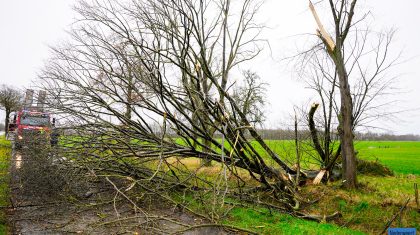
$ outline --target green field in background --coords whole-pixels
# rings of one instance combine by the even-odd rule
[[[357,141],[355,144],[355,148],[358,152],[358,157],[365,160],[376,161],[376,160],[384,164],[397,173],[408,174],[413,174],[420,175],[420,142],[412,141]],[[290,163],[294,161],[295,155],[294,142],[287,140],[268,140],[267,143],[277,154]],[[302,154],[304,160],[308,162],[307,165],[315,166],[317,163],[315,159],[316,155],[314,151],[308,146],[303,146]]]
[[[355,148],[358,153],[358,157],[365,160],[374,161],[378,161],[387,166],[396,173],[405,174],[411,174],[420,175],[420,141],[355,141]],[[265,140],[265,142],[280,158],[291,166],[296,163],[296,153],[295,142],[292,140]],[[310,141],[301,141],[300,144],[301,162],[301,166],[306,169],[319,169],[320,162],[319,162],[317,153],[310,145]],[[273,160],[268,156],[266,154],[262,147],[256,141],[252,141],[251,144],[269,164],[275,164]],[[178,144],[188,146],[182,138],[175,138],[174,141]],[[229,143],[225,142],[225,148],[230,151]],[[218,138],[219,143],[223,141]],[[75,140],[73,136],[71,140]],[[221,152],[220,150],[216,150],[217,152]],[[337,142],[335,148],[336,148],[338,144]]]
[[[374,161],[377,160],[387,166],[391,168],[394,172],[398,173],[409,174],[413,174],[420,175],[420,142],[402,141],[361,141],[356,143],[355,148],[359,153],[358,154],[362,159]]]

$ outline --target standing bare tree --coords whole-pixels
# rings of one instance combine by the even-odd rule
[[[354,69],[350,72],[352,76],[352,85],[351,90],[353,101],[353,118],[354,120],[353,129],[370,127],[370,122],[380,117],[387,117],[390,113],[386,112],[381,108],[391,103],[380,97],[389,96],[390,90],[393,88],[392,83],[396,77],[383,76],[384,72],[389,70],[394,64],[396,58],[382,58],[384,62],[373,66],[368,63],[369,58],[373,59],[384,56],[389,57],[387,53],[380,55],[383,52],[389,50],[390,41],[392,40],[393,33],[374,33],[367,31],[362,33],[374,34],[374,38],[378,39],[378,44],[374,46],[376,50],[366,46],[366,36],[361,40],[355,40],[354,42],[360,50],[354,51],[353,54],[346,59],[346,65],[357,64],[359,69]],[[311,133],[315,148],[319,154],[322,166],[329,165],[328,162],[334,148],[332,145],[339,112],[339,97],[337,93],[338,82],[333,62],[325,54],[312,51],[309,55],[307,54],[304,59],[305,67],[299,61],[299,76],[304,80],[308,87],[316,92],[319,103],[314,103],[309,111],[304,110]],[[317,108],[320,107],[321,111],[316,115]],[[321,132],[317,129],[322,128]]]
[[[365,20],[368,14],[364,14],[357,20],[353,20],[357,0],[349,1],[335,1],[329,0],[327,4],[331,11],[335,30],[335,40],[333,40],[324,28],[315,10],[314,6],[310,3],[311,10],[319,27],[318,35],[322,42],[304,54],[305,67],[301,76],[306,77],[310,87],[316,91],[321,102],[322,112],[321,117],[318,122],[324,127],[321,140],[317,138],[319,134],[315,125],[315,114],[318,104],[313,105],[308,115],[308,121],[314,146],[320,157],[325,168],[330,171],[341,152],[343,160],[343,178],[347,187],[351,188],[356,186],[356,161],[353,144],[355,128],[363,126],[380,116],[386,116],[391,112],[384,112],[383,108],[391,103],[379,98],[388,95],[395,77],[385,75],[391,68],[398,64],[400,54],[394,57],[390,56],[390,47],[394,34],[393,30],[379,33],[372,31],[368,27],[360,28],[359,24]],[[334,122],[338,124],[337,128],[340,139],[339,147],[335,148],[333,142],[333,131]],[[327,53],[322,53],[325,49]]]
[[[238,85],[233,87],[234,89],[232,96],[239,107],[241,107],[242,111],[246,116],[252,125],[262,125],[265,120],[264,107],[267,102],[265,94],[267,84],[261,81],[261,79],[256,73],[248,70],[242,72],[244,79],[243,84]]]
[[[310,5],[311,9],[318,24],[318,35],[325,47],[328,54],[334,63],[338,79],[338,83],[340,94],[340,110],[338,118],[339,122],[338,130],[340,138],[341,150],[343,161],[343,177],[344,183],[347,188],[355,188],[357,183],[356,172],[356,160],[353,141],[354,137],[353,132],[353,105],[347,69],[345,65],[344,46],[350,29],[354,24],[353,20],[354,12],[357,0],[348,1],[346,0],[340,0],[336,1],[332,0],[328,0],[335,28],[335,42],[326,31],[320,21],[311,2]]]
[[[2,85],[0,89],[0,107],[5,110],[5,135],[7,135],[8,131],[9,121],[9,117],[11,112],[16,111],[21,107],[22,101],[22,92],[12,87],[6,85]]]

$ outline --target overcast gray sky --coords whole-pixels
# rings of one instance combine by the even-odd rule
[[[44,62],[49,56],[49,45],[54,45],[67,37],[66,33],[75,16],[71,8],[75,1],[71,0],[0,0],[0,83],[12,85],[23,89],[30,86]],[[252,68],[269,84],[267,98],[271,102],[267,109],[268,120],[265,126],[273,128],[282,127],[292,111],[294,105],[300,105],[314,98],[313,94],[305,88],[302,82],[293,77],[293,71],[280,60],[287,55],[291,55],[296,48],[303,48],[304,45],[296,45],[300,40],[296,40],[297,35],[314,33],[316,26],[311,14],[308,10],[308,0],[267,0],[260,12],[260,19],[264,21],[268,27],[262,35],[270,41],[271,51],[267,50],[252,64]],[[372,27],[376,30],[394,27],[398,29],[394,47],[398,50],[404,50],[403,59],[410,59],[398,68],[401,76],[398,86],[407,92],[398,96],[400,101],[398,109],[409,109],[412,111],[400,113],[398,122],[390,123],[379,121],[375,125],[384,127],[397,134],[420,134],[420,74],[419,70],[420,62],[420,32],[419,28],[420,20],[420,1],[416,0],[387,1],[381,0],[359,0],[365,9],[372,12]],[[0,112],[1,121],[4,117],[4,113]],[[321,16],[323,10],[319,9]]]

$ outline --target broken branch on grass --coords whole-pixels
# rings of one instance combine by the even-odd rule
[[[198,225],[190,225],[185,229],[171,233],[172,234],[182,234],[188,231],[204,227],[219,227],[235,232],[242,232],[248,234],[258,234],[258,233],[251,230],[246,229],[238,227],[233,225],[219,224],[200,224]]]
[[[417,183],[414,183],[414,187],[415,201],[416,203],[417,209],[420,213],[420,207],[419,198],[418,187]]]
[[[394,220],[399,216],[401,216],[401,215],[403,211],[406,207],[410,200],[410,199],[409,197],[397,213],[395,214],[394,215],[386,224],[384,229],[383,230],[380,234],[384,234],[386,231],[391,225]]]

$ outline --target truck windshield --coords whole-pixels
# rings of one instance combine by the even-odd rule
[[[49,124],[49,116],[45,115],[33,116],[26,115],[23,115],[21,119],[21,123],[22,125],[35,126],[48,126]]]

